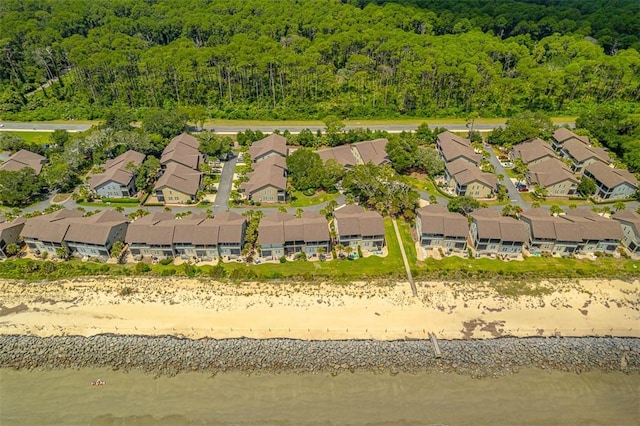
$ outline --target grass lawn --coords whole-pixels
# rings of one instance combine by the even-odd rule
[[[83,206],[93,207],[108,208],[115,208],[119,207],[128,208],[136,208],[136,209],[140,207],[140,203],[125,203],[111,202],[107,203],[101,202],[88,202],[77,202],[78,205]]]
[[[417,263],[417,255],[414,241],[411,234],[411,228],[410,224],[403,220],[397,220],[398,226],[407,258],[411,269],[413,269]]]
[[[10,131],[9,133],[15,136],[19,137],[27,142],[27,143],[41,145],[46,144],[50,142],[50,132],[36,132],[24,131],[26,132],[20,131]]]
[[[318,192],[312,196],[307,196],[298,191],[292,193],[289,201],[285,203],[275,203],[271,204],[262,202],[261,207],[274,207],[297,208],[301,208],[316,205],[327,202],[336,198],[340,195],[339,192],[334,193]],[[244,207],[251,207],[249,204]]]
[[[237,269],[247,271],[251,270],[257,274],[257,279],[274,279],[302,277],[306,279],[311,278],[325,278],[340,281],[371,279],[377,277],[388,277],[399,278],[404,276],[404,268],[397,240],[391,219],[385,217],[385,237],[389,253],[387,257],[372,256],[353,260],[333,260],[325,262],[288,261],[284,264],[276,263],[268,263],[248,266],[240,263],[225,263],[224,267],[230,271]]]
[[[442,197],[450,199],[453,197],[443,192],[438,191],[433,181],[429,177],[425,175],[420,177],[416,176],[410,176],[402,175],[398,177],[402,182],[410,186],[415,189],[419,190],[424,191],[430,194],[438,197]]]
[[[554,199],[552,198],[548,198],[545,200],[541,200],[536,198],[530,193],[521,193],[523,200],[529,203],[537,202],[541,205],[558,205],[562,207],[568,207],[573,204],[577,206],[583,206],[594,207],[595,205],[588,200],[573,200],[561,198]]]
[[[505,171],[507,176],[505,176],[505,180],[507,178],[517,178],[517,173],[514,172],[513,168],[505,168]]]
[[[58,193],[52,198],[52,202],[57,203],[63,202],[67,200],[71,195],[70,193]]]
[[[322,192],[317,192],[312,196],[307,196],[299,191],[295,191],[291,196],[291,198],[289,202],[284,205],[290,207],[305,207],[319,204],[327,202],[336,198],[340,195],[339,192],[332,193]]]
[[[528,279],[563,278],[599,278],[631,276],[637,276],[637,272],[640,267],[640,262],[626,259],[600,258],[596,260],[585,260],[566,258],[554,258],[530,257],[522,261],[513,261],[505,262],[493,259],[484,258],[478,259],[464,259],[457,257],[448,257],[441,260],[426,259],[418,270],[417,275],[422,278],[435,278],[455,280],[460,279],[480,279],[503,278],[509,280]]]

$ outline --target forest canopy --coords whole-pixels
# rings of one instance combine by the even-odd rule
[[[171,110],[180,107],[203,107],[212,118],[321,119],[329,114],[345,118],[416,116],[461,116],[473,111],[483,116],[510,116],[521,111],[576,112],[580,105],[613,102],[631,105],[640,98],[640,4],[635,0],[425,0],[403,1],[329,0],[282,0],[274,3],[261,0],[5,0],[0,3],[0,116],[4,119],[101,119],[116,110],[140,119],[151,109]],[[52,84],[36,91],[44,82],[63,76]]]

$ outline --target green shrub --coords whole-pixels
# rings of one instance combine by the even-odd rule
[[[281,256],[279,259],[279,262],[282,264],[286,263],[287,260],[285,255]]]
[[[199,272],[199,270],[196,266],[186,263],[182,264],[183,271],[187,277],[192,278]]]
[[[139,200],[136,198],[111,198],[106,197],[102,198],[102,203],[119,203],[134,204],[138,204]]]
[[[210,277],[215,278],[224,278],[227,274],[227,272],[222,264],[218,264],[209,269],[208,274]]]
[[[164,258],[159,261],[159,265],[160,264],[164,266],[170,265],[173,261],[173,258]]]
[[[136,273],[137,274],[142,274],[151,271],[151,267],[147,264],[142,262],[137,262],[134,268],[134,270]]]
[[[165,268],[167,269],[163,269],[160,273],[161,276],[171,276],[175,275],[176,271],[174,268]]]

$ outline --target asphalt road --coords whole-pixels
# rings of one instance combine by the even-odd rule
[[[212,211],[216,215],[227,210],[229,208],[228,203],[232,187],[233,175],[236,164],[238,160],[238,156],[234,156],[233,158],[225,162],[221,175]]]
[[[3,127],[0,127],[0,131],[28,131],[51,132],[58,130],[66,130],[70,132],[76,132],[88,130],[91,126],[87,124],[60,123],[26,122],[2,122]],[[311,125],[307,126],[302,125],[288,125],[285,121],[280,125],[261,125],[249,126],[245,125],[229,126],[205,126],[205,130],[211,130],[223,134],[234,134],[247,129],[255,130],[259,130],[266,133],[271,133],[275,130],[288,130],[292,133],[298,133],[304,129],[309,129],[315,132],[318,130],[324,131],[324,126]],[[345,130],[360,128],[364,127],[373,130],[385,130],[391,133],[399,133],[403,131],[413,131],[419,126],[415,124],[365,124],[361,125],[355,124],[346,126]],[[443,127],[453,131],[466,131],[469,129],[463,124],[458,124],[442,122],[430,124],[430,128]],[[481,132],[488,132],[498,127],[504,126],[504,121],[497,121],[492,123],[480,124],[474,125],[474,130]],[[559,125],[567,124],[571,127],[575,127],[573,122],[567,122],[565,123],[555,123]]]
[[[506,172],[506,171],[493,151],[489,145],[485,145],[485,149],[489,154],[489,162],[494,166],[496,175],[501,174],[504,176],[503,183],[507,189],[509,198],[512,204],[516,205],[525,210],[531,206],[525,201],[524,201],[521,195],[517,190],[515,185]]]

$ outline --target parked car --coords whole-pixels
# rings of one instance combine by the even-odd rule
[[[518,187],[518,192],[529,192],[529,189],[526,187],[520,187],[519,189]]]

